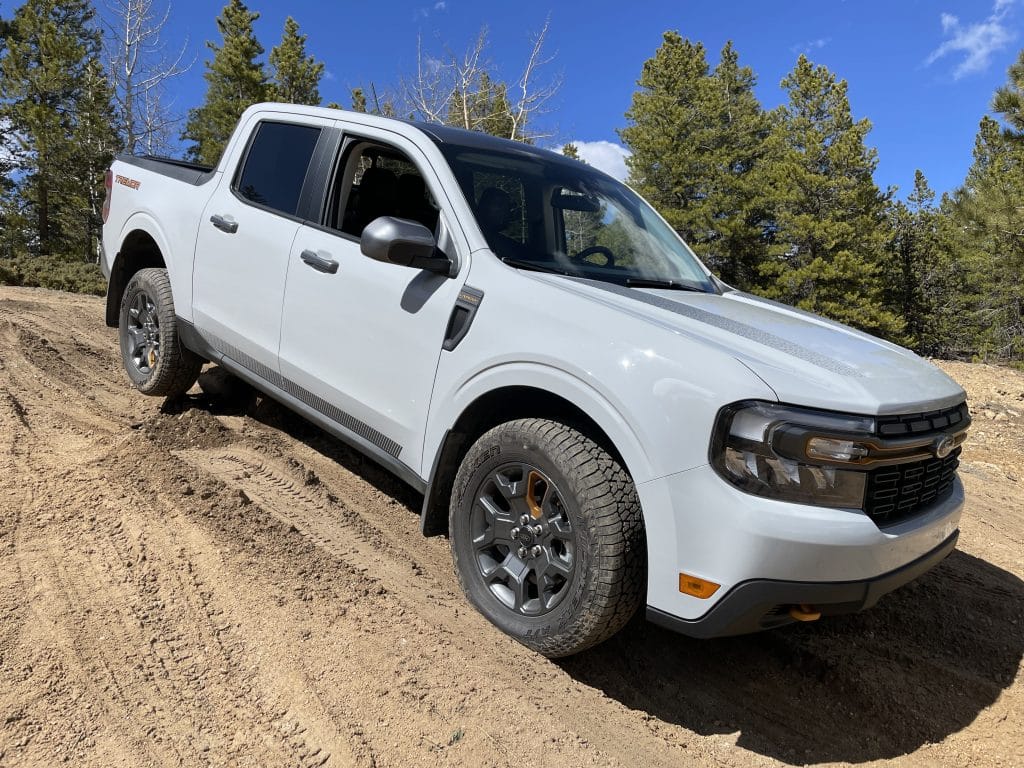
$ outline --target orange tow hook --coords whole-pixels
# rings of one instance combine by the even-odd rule
[[[815,621],[821,617],[821,612],[811,605],[805,604],[790,606],[789,614],[794,620],[805,622]]]

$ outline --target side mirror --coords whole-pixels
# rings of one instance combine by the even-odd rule
[[[384,215],[374,220],[364,228],[360,240],[360,249],[363,254],[377,261],[426,270],[438,274],[449,275],[452,267],[452,261],[438,249],[433,234],[423,225],[414,221]]]

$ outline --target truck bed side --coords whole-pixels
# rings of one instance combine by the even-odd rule
[[[115,325],[121,294],[129,278],[139,267],[166,266],[170,274],[177,315],[192,320],[192,269],[200,219],[221,175],[219,170],[172,159],[121,155],[116,158],[111,168],[110,211],[103,229],[103,270],[108,276],[107,323]]]

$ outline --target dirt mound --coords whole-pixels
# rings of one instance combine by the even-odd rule
[[[563,765],[635,766],[808,764],[896,759],[911,765],[1013,764],[1023,754],[1021,660],[1024,653],[1024,374],[992,366],[942,364],[969,390],[975,422],[963,461],[968,498],[959,550],[933,571],[863,614],[753,636],[701,642],[677,636],[637,620],[616,639],[578,657],[551,663],[505,638],[470,609],[457,590],[446,540],[420,537],[417,514],[420,497],[390,475],[280,407],[212,367],[184,403],[166,403],[136,394],[119,368],[116,334],[102,325],[102,300],[31,289],[0,288],[0,739],[0,765],[159,766],[484,766]]]

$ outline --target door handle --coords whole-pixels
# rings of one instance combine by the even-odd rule
[[[319,254],[310,250],[305,250],[301,252],[301,260],[314,269],[329,274],[333,274],[337,273],[339,266],[339,262]]]
[[[215,214],[210,217],[211,223],[217,228],[229,234],[233,234],[237,232],[238,228],[238,223],[234,221],[230,221],[223,216]]]

